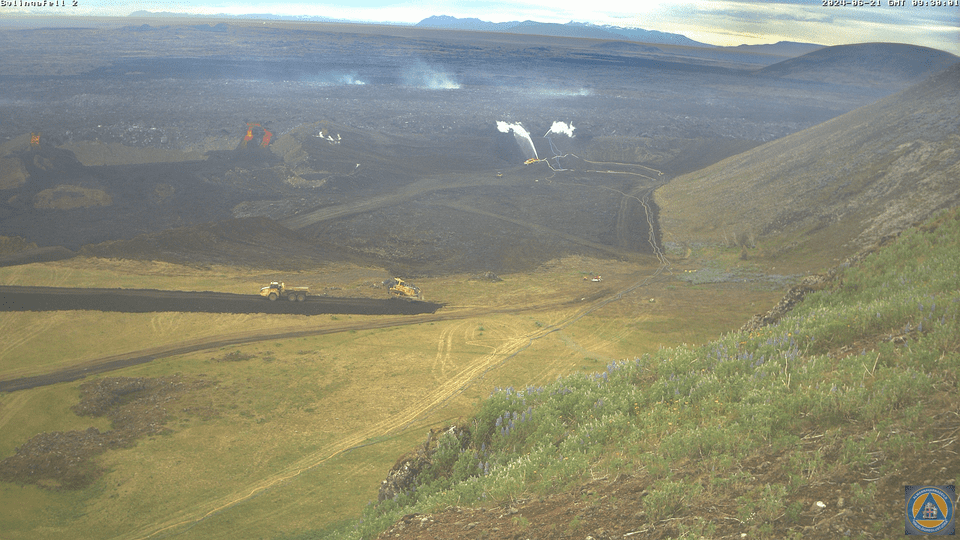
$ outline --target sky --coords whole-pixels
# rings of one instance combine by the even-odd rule
[[[881,41],[917,44],[936,48],[960,55],[960,0],[904,0],[902,6],[892,6],[897,0],[845,0],[846,6],[824,6],[825,0],[592,0],[588,2],[581,0],[281,0],[274,1],[172,0],[135,1],[131,0],[75,0],[48,0],[54,7],[8,7],[12,4],[29,0],[0,0],[0,19],[17,12],[104,16],[124,16],[139,10],[202,14],[225,14],[238,15],[255,13],[318,16],[362,22],[413,24],[433,15],[473,17],[492,22],[532,20],[542,22],[566,23],[572,21],[640,28],[682,34],[697,41],[722,46],[793,41],[832,45]],[[953,6],[913,5],[917,1],[928,4],[939,2]]]

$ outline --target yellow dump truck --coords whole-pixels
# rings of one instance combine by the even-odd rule
[[[275,301],[279,298],[284,297],[291,301],[298,301],[303,302],[309,294],[309,287],[288,287],[282,282],[273,281],[268,285],[261,288],[259,294],[271,301]]]

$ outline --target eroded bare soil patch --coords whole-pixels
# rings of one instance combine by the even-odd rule
[[[0,480],[21,484],[32,484],[51,489],[81,489],[95,482],[104,471],[96,462],[95,457],[109,449],[132,447],[139,438],[169,431],[166,427],[167,409],[186,394],[208,386],[211,382],[201,379],[191,379],[176,375],[156,378],[128,377],[112,377],[85,382],[80,386],[81,400],[70,409],[80,416],[106,417],[111,420],[112,429],[104,432],[92,427],[85,430],[59,431],[38,434],[16,449],[16,454],[0,461]]]

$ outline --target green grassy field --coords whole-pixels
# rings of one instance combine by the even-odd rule
[[[730,332],[704,345],[672,347],[608,363],[604,371],[572,374],[545,385],[514,386],[494,390],[463,423],[470,439],[444,433],[428,468],[419,475],[416,488],[364,510],[363,519],[341,529],[340,538],[370,538],[407,514],[434,512],[453,505],[498,504],[576,484],[595,474],[640,474],[650,483],[642,503],[646,523],[663,523],[697,516],[699,509],[721,504],[749,538],[803,538],[802,513],[816,500],[847,499],[863,518],[860,539],[903,529],[902,483],[953,484],[960,475],[960,462],[944,452],[956,440],[960,359],[960,210],[953,209],[854,266],[846,267],[825,290],[809,294],[801,305],[776,325],[754,333]],[[708,517],[681,531],[681,537],[719,534]],[[759,483],[742,463],[765,461],[773,467]],[[296,538],[323,537],[306,531]]]
[[[696,286],[665,277],[585,315],[586,298],[621,289],[650,274],[655,266],[634,263],[573,258],[556,262],[530,274],[503,276],[502,283],[475,281],[466,276],[446,276],[418,282],[430,299],[448,304],[441,313],[461,314],[457,319],[259,343],[170,357],[90,378],[179,376],[204,385],[161,404],[167,413],[163,432],[140,437],[133,446],[111,449],[92,459],[104,474],[82,489],[57,489],[55,479],[38,483],[0,483],[0,526],[5,539],[60,538],[193,538],[272,537],[328,530],[355,518],[376,495],[380,481],[400,455],[421,442],[430,428],[468,419],[494,387],[547,385],[563,375],[600,370],[609,362],[681,342],[699,343],[736,326],[775,301],[779,293],[768,288]],[[19,339],[5,341],[0,356],[0,375],[5,378],[55,369],[100,356],[145,349],[197,337],[282,328],[314,328],[375,321],[378,317],[187,314],[122,314],[87,312],[0,313],[0,324]],[[0,283],[19,285],[122,287],[251,292],[273,273],[229,268],[202,269],[163,264],[93,259],[71,260],[0,269]],[[106,433],[112,426],[106,417],[77,416],[70,408],[79,401],[83,380],[0,395],[0,459],[7,458],[37,434],[95,428]],[[289,278],[316,287],[335,285],[345,296],[366,294],[378,270],[334,267]],[[602,284],[582,281],[583,274],[603,272]],[[544,306],[530,311],[516,311],[518,306]]]

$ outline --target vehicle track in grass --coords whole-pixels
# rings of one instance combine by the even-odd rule
[[[260,331],[208,337],[163,347],[143,350],[86,361],[48,374],[0,382],[0,391],[10,391],[77,379],[90,375],[158,359],[212,348],[257,342],[433,322],[473,318],[500,313],[514,313],[575,308],[570,314],[555,322],[523,333],[506,336],[489,352],[464,365],[453,377],[440,383],[429,393],[395,414],[368,426],[364,429],[323,447],[264,479],[230,494],[176,513],[166,520],[138,528],[122,537],[150,538],[188,528],[220,512],[228,509],[326,462],[351,449],[366,445],[369,441],[407,428],[460,393],[483,375],[507,362],[536,341],[574,323],[589,313],[658,277],[662,269],[662,265],[651,275],[620,291],[607,291],[587,299],[573,299],[520,307],[515,306],[444,310],[440,313],[390,317],[379,321],[367,321],[355,324],[340,324],[311,329],[281,330],[265,334]],[[468,326],[456,325],[466,332],[470,330]]]
[[[22,346],[53,327],[64,318],[62,313],[57,313],[50,317],[43,317],[42,320],[30,325],[26,328],[17,328],[16,332],[12,332],[10,328],[13,324],[13,319],[9,316],[0,316],[0,335],[4,336],[3,342],[0,346],[0,359],[10,351]]]
[[[450,359],[453,347],[453,335],[456,330],[460,330],[464,323],[458,323],[458,324],[446,327],[442,331],[437,344],[437,352],[433,363],[432,370],[435,379],[442,380],[445,375],[446,367],[451,361]]]
[[[394,299],[386,300],[324,297],[312,296],[305,302],[267,302],[256,296],[209,292],[0,286],[0,309],[11,311],[55,311],[75,309],[134,312],[183,311],[243,313],[342,313],[377,314],[408,313],[406,318],[304,330],[300,329],[268,333],[254,332],[215,336],[84,361],[47,373],[25,375],[0,381],[0,393],[77,380],[90,375],[148,362],[155,359],[226,346],[351,331],[382,328],[508,312],[533,311],[560,307],[578,300],[560,301],[535,306],[503,308],[476,308],[466,311],[423,317],[424,312],[435,313],[441,305]],[[660,264],[650,276],[613,295],[598,301],[593,308],[584,313],[597,309],[656,278],[669,266],[656,242],[653,217],[644,197],[614,191],[639,201],[644,210],[650,231],[649,242]]]
[[[167,519],[142,526],[121,536],[145,539],[176,534],[300,475],[352,449],[368,445],[370,440],[409,428],[415,422],[448,402],[485,374],[509,361],[537,341],[577,322],[590,313],[659,278],[669,265],[654,243],[653,249],[660,263],[654,272],[625,288],[612,293],[599,294],[589,299],[584,298],[523,307],[494,307],[397,317],[385,320],[267,334],[252,332],[226,336],[215,336],[175,345],[98,359],[44,376],[0,382],[0,392],[12,383],[23,384],[32,378],[35,386],[60,382],[66,376],[80,378],[92,372],[99,372],[189,352],[232,345],[350,331],[374,329],[428,322],[472,318],[491,314],[566,309],[567,313],[558,320],[512,336],[505,336],[495,349],[468,362],[451,377],[397,413],[368,425],[362,430],[348,435],[305,456],[276,472],[233,492],[172,513]],[[445,375],[444,365],[451,348],[442,335],[437,351],[441,378]],[[636,197],[646,212],[648,224],[652,227],[651,215],[644,199]],[[655,243],[655,236],[651,230],[650,241]]]
[[[0,408],[0,430],[26,405],[29,400],[29,394],[23,393],[15,396],[1,407]]]
[[[467,311],[457,314],[419,316],[417,322],[425,322],[469,318],[495,313],[521,312],[581,305],[582,306],[553,324],[540,325],[534,330],[506,338],[491,352],[475,359],[449,379],[439,383],[434,389],[401,411],[367,426],[361,431],[346,436],[307,455],[279,471],[241,490],[177,513],[169,519],[140,528],[133,533],[133,537],[143,540],[183,530],[300,475],[350,450],[367,445],[366,441],[383,437],[397,431],[402,431],[464,391],[473,382],[517,355],[537,341],[578,321],[588,314],[620,298],[625,294],[657,279],[665,266],[661,265],[654,273],[620,291],[584,302],[566,302],[527,308],[503,308]],[[446,348],[446,336],[442,333],[438,347]],[[374,327],[382,328],[388,325]]]
[[[533,330],[503,337],[499,344],[487,344],[494,349],[462,366],[453,377],[438,383],[433,390],[399,412],[367,426],[361,431],[348,435],[305,456],[279,471],[240,490],[173,514],[169,519],[141,527],[121,537],[150,538],[188,528],[220,512],[228,509],[326,462],[349,450],[369,444],[370,440],[406,429],[462,392],[480,377],[516,356],[536,341],[574,323],[589,313],[658,277],[663,268],[662,264],[653,274],[622,290],[614,292],[608,290],[586,299],[579,298],[526,306],[496,306],[484,308],[446,309],[439,313],[389,317],[382,320],[350,324],[327,325],[321,328],[280,330],[268,333],[257,331],[207,337],[180,343],[85,361],[50,373],[4,381],[0,381],[0,391],[6,392],[79,379],[91,374],[100,373],[167,357],[220,347],[266,341],[452,320],[474,318],[500,313],[515,313],[565,309],[570,314],[553,323],[540,326]],[[443,336],[443,342],[438,351],[442,356],[451,353]],[[452,332],[463,329],[465,338],[471,329],[467,326],[457,325]]]
[[[381,320],[350,324],[326,324],[313,328],[290,328],[267,332],[262,330],[217,335],[92,359],[83,360],[66,367],[44,373],[18,371],[6,373],[6,379],[0,380],[0,392],[9,392],[77,380],[90,375],[107,372],[164,358],[210,349],[260,342],[384,328],[475,317],[498,313],[508,313],[554,309],[578,303],[580,299],[570,299],[522,307],[499,307],[459,309],[446,309],[439,313],[434,310],[406,315],[387,314],[393,316]],[[385,303],[403,309],[410,305],[425,303],[399,299],[380,300],[359,298],[355,299],[339,298],[336,305],[350,305],[350,300],[365,305],[380,305]],[[261,299],[252,302],[261,306],[289,305],[298,308],[311,305],[311,301],[301,302],[276,301],[271,303]],[[174,297],[214,297],[225,293],[193,293],[178,291],[149,291],[153,293],[173,293]],[[6,302],[5,289],[52,289],[41,287],[0,287],[0,294]],[[89,290],[71,289],[64,295],[90,296]]]

